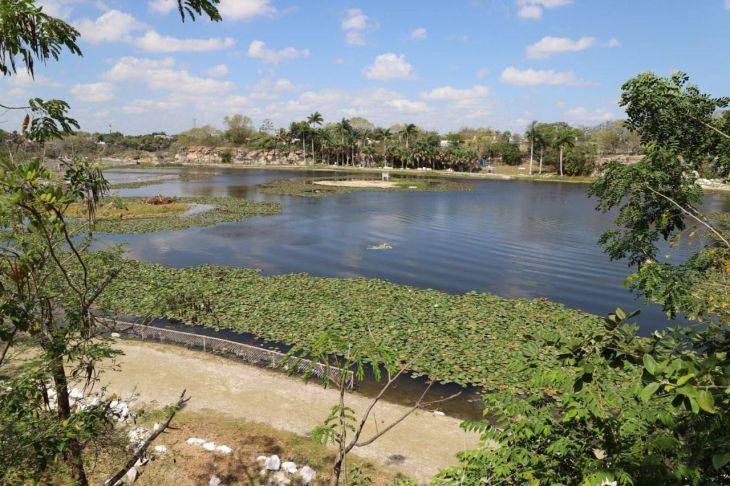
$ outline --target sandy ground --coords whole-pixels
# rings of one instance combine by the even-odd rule
[[[385,181],[361,180],[334,180],[332,181],[314,181],[313,184],[327,186],[345,187],[368,188],[384,188],[386,189],[399,187],[395,182]]]
[[[337,403],[337,392],[314,383],[306,384],[298,378],[175,346],[127,341],[120,341],[117,346],[126,354],[118,359],[122,371],[107,372],[102,380],[109,384],[109,389],[127,398],[135,392],[141,402],[157,401],[160,405],[174,402],[184,388],[192,398],[188,406],[191,411],[214,410],[221,413],[267,424],[279,429],[306,435],[327,416],[331,407]],[[429,412],[417,411],[377,441],[367,447],[355,449],[355,453],[376,463],[395,465],[406,475],[422,481],[428,480],[440,469],[456,463],[455,454],[459,451],[474,447],[478,442],[477,434],[468,434],[459,428],[459,420],[446,416],[436,416]],[[382,427],[403,414],[406,407],[385,402],[376,407],[362,437],[369,438],[377,427]],[[348,405],[360,413],[369,404],[369,398],[356,394],[348,394]]]

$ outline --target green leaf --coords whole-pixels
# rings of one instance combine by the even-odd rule
[[[722,469],[730,460],[730,452],[726,452],[721,454],[717,454],[712,457],[712,461],[713,467],[717,470]]]
[[[647,354],[646,353],[643,357],[643,361],[644,367],[648,373],[649,373],[653,376],[656,372],[657,364],[655,360],[651,355]]]
[[[677,386],[681,386],[688,382],[688,381],[696,376],[693,372],[683,376],[678,379],[676,384]]]
[[[697,399],[698,403],[702,409],[709,413],[715,413],[716,411],[714,403],[714,397],[709,391],[705,390],[699,391]]]
[[[649,399],[657,392],[661,385],[657,382],[651,382],[647,386],[643,388],[639,394],[639,398],[644,402],[648,402]]]

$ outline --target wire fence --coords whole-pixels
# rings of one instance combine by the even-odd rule
[[[263,367],[281,369],[290,372],[293,365],[297,368],[293,372],[300,374],[308,373],[321,380],[329,379],[333,383],[339,383],[344,373],[346,373],[346,384],[349,389],[354,388],[354,375],[352,371],[345,371],[340,368],[325,365],[306,359],[299,360],[274,350],[269,350],[253,345],[187,332],[109,319],[99,319],[113,332],[117,332],[124,338],[175,344],[205,352],[238,359],[247,363]]]

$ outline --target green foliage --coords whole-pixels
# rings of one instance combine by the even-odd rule
[[[327,341],[326,352],[335,354],[347,352],[349,346],[358,346],[371,340],[371,332],[378,334],[380,346],[392,350],[401,362],[417,356],[410,369],[417,375],[427,375],[446,382],[492,386],[521,380],[521,374],[510,367],[515,353],[533,340],[536,332],[546,329],[557,329],[566,336],[573,336],[601,322],[596,317],[543,300],[508,299],[486,294],[451,295],[431,290],[418,290],[373,279],[330,279],[298,274],[264,277],[254,270],[210,266],[176,269],[131,260],[125,267],[122,277],[111,284],[101,298],[101,306],[114,314],[161,317],[218,328],[228,328],[253,334],[266,339],[311,348],[323,331],[349,344],[334,340]],[[190,302],[206,302],[205,307]]]
[[[33,77],[35,69],[35,61],[45,62],[50,59],[57,61],[64,47],[72,54],[81,55],[81,51],[76,42],[79,33],[76,29],[59,19],[54,18],[46,14],[41,7],[37,6],[35,0],[3,0],[0,4],[0,25],[2,32],[0,36],[0,74],[8,76],[17,73],[17,57],[21,58],[28,73]]]
[[[222,20],[222,18],[217,7],[221,0],[177,0],[179,12],[182,20],[184,22],[187,14],[194,22],[195,20],[195,15],[201,16],[206,15],[211,21],[218,22]]]
[[[222,163],[227,164],[231,164],[233,160],[233,153],[229,150],[225,150],[221,152],[220,151],[219,155],[221,162]]]

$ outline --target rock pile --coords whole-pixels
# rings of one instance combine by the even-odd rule
[[[263,484],[270,486],[282,486],[299,485],[306,486],[313,483],[316,477],[316,472],[310,467],[306,465],[302,467],[291,461],[286,461],[282,462],[278,455],[274,455],[268,456],[262,455],[255,458],[260,468],[260,476]]]
[[[199,438],[191,437],[186,440],[186,444],[194,446],[199,446],[208,451],[213,452],[217,452],[226,455],[230,454],[232,450],[229,446],[223,445],[216,445],[214,442]]]

